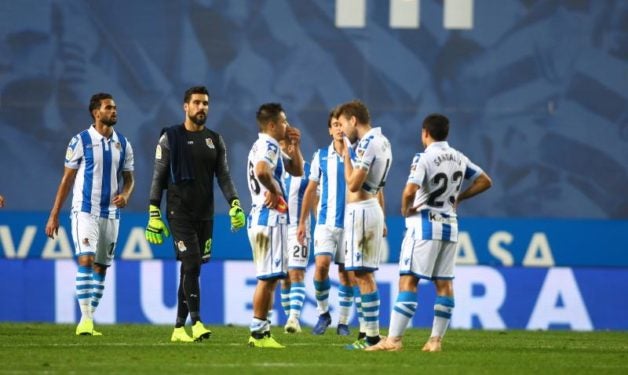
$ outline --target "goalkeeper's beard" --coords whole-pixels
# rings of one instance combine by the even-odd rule
[[[207,115],[203,112],[199,112],[194,115],[189,115],[188,117],[194,124],[198,126],[202,126],[205,124],[207,117]]]

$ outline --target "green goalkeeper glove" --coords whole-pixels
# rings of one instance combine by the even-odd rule
[[[231,204],[231,208],[229,212],[231,223],[231,227],[232,231],[236,231],[240,229],[245,226],[246,220],[245,214],[240,205],[240,201],[238,199],[234,199]]]
[[[162,232],[165,237],[169,237],[170,234],[168,229],[161,217],[161,213],[159,207],[150,204],[149,209],[149,219],[148,224],[145,231],[145,237],[149,243],[161,245],[163,242]]]

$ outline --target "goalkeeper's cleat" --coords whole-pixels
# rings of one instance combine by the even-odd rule
[[[280,344],[270,335],[264,335],[261,339],[257,339],[250,335],[248,342],[248,346],[252,347],[263,348],[282,349],[286,347]]]
[[[94,329],[92,331],[92,336],[103,336],[103,334],[101,332]]]
[[[211,330],[207,329],[203,324],[201,321],[197,321],[192,327],[193,339],[196,341],[200,341],[204,339],[209,339],[212,334]]]
[[[423,347],[422,350],[424,352],[439,352],[442,350],[441,345],[442,338],[439,336],[433,336],[435,337],[430,337],[430,338]]]
[[[337,329],[337,335],[343,336],[347,336],[350,335],[350,331],[348,325],[346,324],[338,324]]]
[[[316,324],[312,330],[312,334],[316,335],[320,335],[324,334],[327,328],[331,323],[331,317],[328,311],[325,313],[320,315]]]
[[[400,338],[395,340],[391,338],[386,338],[380,340],[376,345],[369,346],[364,349],[366,351],[397,351],[401,350],[403,346]]]
[[[365,338],[363,338],[357,340],[350,344],[347,344],[344,348],[347,350],[363,350],[369,346]]]
[[[194,342],[195,340],[187,334],[184,327],[180,327],[178,328],[174,328],[174,330],[171,336],[171,342],[183,342],[187,343],[190,342]]]
[[[285,333],[301,333],[302,331],[298,319],[294,317],[290,317],[287,322],[284,328],[285,329]]]
[[[76,335],[86,336],[90,336],[93,335],[93,319],[87,318],[81,318],[80,322],[79,323],[76,328]]]

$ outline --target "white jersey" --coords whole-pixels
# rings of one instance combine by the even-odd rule
[[[483,170],[468,159],[464,154],[449,146],[446,141],[431,143],[423,153],[416,154],[412,163],[409,177],[407,183],[421,186],[415,195],[412,207],[417,209],[418,213],[405,219],[408,230],[414,230],[414,238],[427,240],[432,239],[451,241],[457,241],[458,230],[457,217],[454,206],[464,180],[472,181],[482,174]]]
[[[317,225],[324,225],[342,229],[344,225],[345,200],[346,184],[344,176],[344,158],[336,152],[332,143],[329,147],[317,150],[313,157],[308,180],[318,182],[320,190],[319,199],[317,210],[318,215],[317,220]]]
[[[252,200],[252,209],[249,219],[255,225],[262,225],[273,226],[277,224],[279,220],[287,221],[286,215],[280,213],[275,209],[270,209],[264,205],[265,195],[268,189],[261,184],[255,171],[255,167],[259,161],[269,164],[271,170],[273,181],[281,192],[282,196],[286,199],[286,191],[283,180],[284,168],[282,153],[279,144],[275,139],[264,133],[259,133],[259,136],[253,145],[248,156],[247,169],[247,181]]]
[[[289,224],[296,227],[299,222],[299,218],[302,210],[303,196],[309,181],[307,177],[310,172],[310,164],[306,162],[304,164],[304,175],[299,177],[293,176],[288,173],[284,173],[284,184],[286,188],[287,197],[286,201],[288,205],[289,219]],[[309,236],[310,228],[310,215],[308,215],[306,222],[306,230]]]
[[[355,159],[353,163],[354,168],[362,168],[368,171],[367,177],[361,189],[371,194],[376,194],[380,189],[384,187],[392,162],[392,152],[389,140],[381,133],[381,128],[377,127],[369,130],[360,140],[355,151]]]
[[[134,167],[133,149],[129,141],[121,134],[114,130],[111,137],[107,139],[97,132],[95,128],[92,126],[72,138],[67,149],[65,159],[65,167],[73,169],[78,169],[73,189],[72,211],[89,213],[102,218],[119,219],[119,209],[112,203],[112,199],[120,193],[123,171],[133,171]]]

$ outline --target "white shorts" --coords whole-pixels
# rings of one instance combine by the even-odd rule
[[[336,264],[345,264],[345,248],[344,229],[325,225],[316,225],[314,232],[314,251],[315,257],[322,255],[330,256]]]
[[[414,239],[410,229],[402,241],[399,263],[399,271],[400,275],[412,275],[418,278],[430,280],[444,279],[446,280],[454,278],[454,267],[457,244],[456,242],[437,240],[430,240]]]
[[[345,256],[345,269],[349,271],[364,271],[371,272],[377,270],[379,266],[381,246],[383,236],[384,220],[384,214],[376,198],[373,198],[365,201],[350,203],[346,206],[344,226],[346,247]]]
[[[288,269],[296,269],[305,270],[308,264],[310,248],[311,242],[309,236],[309,232],[306,236],[306,240],[305,245],[301,245],[298,241],[297,236],[297,225],[290,225],[288,228],[287,247],[288,249]]]
[[[74,243],[75,253],[77,256],[94,255],[94,262],[99,265],[110,266],[113,261],[119,228],[119,219],[101,218],[95,215],[84,212],[72,212],[71,217],[72,238]]]
[[[287,274],[287,224],[277,224],[274,226],[250,225],[247,229],[249,240],[253,255],[253,259],[256,269],[256,277],[260,280],[278,278],[285,278]]]

